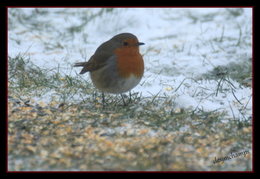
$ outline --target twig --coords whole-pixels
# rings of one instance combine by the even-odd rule
[[[225,26],[222,27],[222,32],[221,36],[219,40],[219,42],[223,42],[224,33],[225,29]]]
[[[224,77],[222,77],[218,83],[216,94],[217,97],[220,86],[222,80],[224,80]]]
[[[187,78],[184,78],[182,82],[180,84],[175,90],[174,92],[178,92],[177,91],[183,83]]]
[[[234,113],[234,112],[231,105],[230,106],[230,101],[229,104],[233,117],[234,121],[236,119]]]
[[[239,29],[239,36],[236,46],[239,46],[241,42],[242,32],[241,26],[238,24],[237,25]]]
[[[156,98],[157,96],[158,98],[158,96],[161,91],[161,89],[153,98],[151,102],[152,104]]]
[[[229,81],[231,80],[223,79],[226,81],[235,89],[237,88]]]
[[[237,98],[234,93],[233,89],[231,89],[231,91],[233,95],[237,101],[238,103],[239,101],[239,104],[243,105]]]
[[[246,109],[247,106],[252,97],[252,95],[251,95],[245,106],[241,109],[243,110]]]

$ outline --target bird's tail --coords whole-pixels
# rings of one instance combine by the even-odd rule
[[[79,74],[83,74],[89,71],[89,67],[88,62],[77,62],[79,63],[75,63],[74,66],[75,67],[83,67],[83,68]]]
[[[75,63],[73,67],[80,67],[85,66],[86,62],[77,62],[79,63]]]

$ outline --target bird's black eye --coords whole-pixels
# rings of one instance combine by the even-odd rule
[[[123,42],[124,47],[125,46],[128,46],[128,42]]]

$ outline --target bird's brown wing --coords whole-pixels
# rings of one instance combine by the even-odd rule
[[[75,64],[74,67],[78,67],[82,66],[83,68],[80,73],[81,74],[83,74],[89,71],[94,71],[99,69],[106,65],[108,59],[109,60],[114,54],[114,45],[111,45],[111,42],[110,44],[108,40],[107,42],[105,42],[99,46],[94,54],[89,60],[90,61],[84,62],[80,62]]]
[[[96,53],[88,60],[90,61],[84,62],[75,63],[74,67],[83,67],[83,68],[80,73],[81,74],[83,74],[90,71],[90,72],[93,71],[97,70],[101,68],[106,65],[107,60],[111,57],[111,53],[107,53],[103,52],[104,53]]]

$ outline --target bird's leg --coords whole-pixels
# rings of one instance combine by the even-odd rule
[[[125,107],[127,105],[124,99],[123,94],[120,94],[121,97],[124,104]]]
[[[102,94],[102,103],[104,109],[105,103],[105,96],[103,91]]]
[[[130,90],[129,92],[129,103],[133,102],[132,101],[132,94]]]
[[[97,94],[95,90],[92,95],[95,103],[97,103]]]

